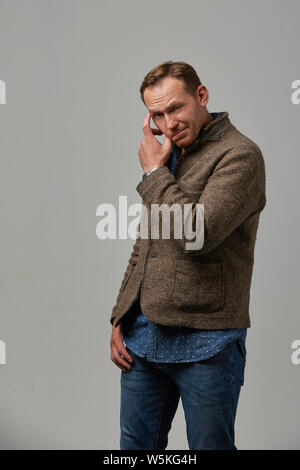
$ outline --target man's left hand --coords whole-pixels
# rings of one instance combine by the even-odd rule
[[[150,121],[151,117],[149,112],[144,119],[142,129],[143,129],[144,135],[140,145],[138,153],[140,160],[141,165],[145,173],[156,166],[165,165],[169,158],[171,152],[172,144],[172,140],[165,135],[165,140],[163,144],[160,144],[154,136],[154,135],[162,135],[162,132],[158,129],[154,129],[150,127]]]

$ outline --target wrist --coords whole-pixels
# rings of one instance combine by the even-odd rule
[[[143,168],[144,172],[147,172],[153,169],[154,168],[156,168],[162,165],[157,164],[155,166],[154,164],[150,166],[148,166]]]
[[[148,169],[149,170],[145,169],[144,169],[145,171],[143,175],[143,179],[144,179],[152,173],[158,169],[164,166],[165,165],[159,165]]]

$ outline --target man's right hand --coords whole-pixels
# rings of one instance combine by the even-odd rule
[[[125,372],[131,369],[130,363],[134,362],[132,358],[126,349],[123,342],[122,332],[120,323],[116,328],[115,326],[116,318],[113,323],[112,332],[110,343],[111,351],[111,360],[121,369]]]

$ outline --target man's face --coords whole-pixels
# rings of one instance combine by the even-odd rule
[[[187,148],[195,140],[199,133],[201,128],[207,121],[212,119],[206,108],[208,100],[208,91],[204,85],[198,85],[196,97],[191,96],[186,90],[182,81],[170,76],[167,76],[144,90],[144,100],[147,108],[156,126],[179,147],[183,149]]]

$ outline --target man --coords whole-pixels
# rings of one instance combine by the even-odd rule
[[[266,205],[264,159],[258,146],[231,124],[228,112],[208,113],[207,106],[209,95],[193,67],[183,62],[168,61],[152,69],[145,77],[140,89],[142,99],[149,112],[143,122],[144,135],[138,152],[144,175],[137,188],[149,216],[147,239],[138,233],[110,320],[113,327],[110,344],[112,361],[121,369],[121,449],[165,449],[174,416],[181,398],[185,415],[189,449],[236,449],[234,425],[240,389],[243,384],[246,355],[245,341],[247,328],[251,327],[249,313],[250,289],[254,258],[254,250],[260,213]],[[203,204],[202,228],[204,236],[202,245],[188,250],[188,239],[184,230],[185,219],[174,219],[169,238],[163,237],[161,227],[158,238],[151,237],[151,213],[155,204],[171,206],[178,203],[183,215],[186,206],[190,207],[189,218],[199,231],[197,204]],[[182,237],[174,237],[176,225],[182,228]],[[153,135],[165,135],[164,143],[160,144]],[[158,129],[150,128],[151,116]]]

